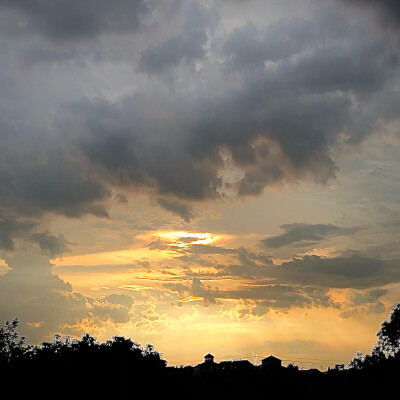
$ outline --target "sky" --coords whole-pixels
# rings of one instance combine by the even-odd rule
[[[376,332],[400,297],[400,10],[398,1],[346,0],[196,0],[87,0],[80,2],[64,0],[2,0],[0,10],[0,322],[19,317],[20,331],[32,345],[51,339],[55,333],[80,338],[85,331],[103,341],[120,334],[142,344],[151,343],[171,365],[198,364],[209,351],[219,360],[261,358],[270,354],[305,367],[349,362],[358,350],[367,354],[376,342]]]

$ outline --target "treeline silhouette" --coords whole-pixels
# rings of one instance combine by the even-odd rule
[[[196,366],[169,367],[152,345],[142,348],[139,344],[121,336],[116,336],[102,344],[89,334],[84,334],[81,340],[55,335],[52,342],[44,342],[37,346],[27,345],[24,337],[20,337],[17,331],[19,320],[6,321],[0,332],[0,398],[23,399],[38,396],[42,399],[132,399],[144,396],[150,399],[166,398],[185,399],[240,399],[255,396],[262,399],[274,396],[299,396],[316,397],[380,395],[389,396],[390,390],[395,390],[395,397],[398,397],[397,380],[400,374],[400,302],[393,309],[388,320],[383,322],[377,334],[378,340],[371,353],[364,356],[360,353],[346,365],[338,364],[324,372],[316,369],[304,370],[293,364],[283,367],[277,358],[272,357],[260,366],[255,366],[248,361],[238,361],[215,363],[212,355],[207,355],[205,361]]]

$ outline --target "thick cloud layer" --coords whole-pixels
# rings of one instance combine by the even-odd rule
[[[145,195],[158,213],[163,210],[180,217],[188,225],[199,215],[197,208],[230,197],[260,196],[266,188],[303,183],[325,185],[335,179],[339,170],[336,159],[345,152],[359,151],[367,138],[390,131],[393,136],[399,135],[394,126],[400,117],[398,36],[391,29],[399,24],[397,2],[339,1],[304,2],[306,11],[299,17],[259,18],[233,20],[223,11],[237,6],[237,2],[210,1],[210,6],[200,1],[121,1],[91,0],[83,2],[35,0],[31,1],[0,1],[0,251],[13,252],[19,239],[33,243],[51,258],[72,250],[73,244],[60,233],[52,234],[44,222],[55,216],[80,219],[90,215],[110,221],[110,204],[127,209],[131,199]],[[354,308],[370,305],[379,311],[383,292],[375,287],[399,281],[398,261],[360,256],[327,258],[301,255],[277,266],[268,254],[256,254],[250,250],[211,245],[154,242],[145,250],[159,249],[174,252],[175,261],[209,268],[209,257],[231,259],[231,263],[213,262],[214,277],[247,281],[254,284],[233,290],[216,290],[205,283],[209,269],[192,275],[191,284],[176,283],[165,288],[190,296],[203,298],[208,305],[216,304],[218,299],[256,302],[260,307],[253,313],[261,314],[272,308],[332,306],[329,288],[369,290],[351,298]],[[96,300],[72,293],[72,287],[53,274],[47,260],[39,269],[33,261],[8,258],[11,271],[0,278],[0,288],[16,287],[10,298],[1,303],[39,327],[44,319],[73,324],[89,316],[119,323],[130,319],[130,298],[110,297]],[[264,248],[299,247],[350,234],[356,230],[341,228],[338,220],[334,224],[286,223],[280,224],[284,233],[263,239]],[[128,221],[129,236],[135,230]],[[387,29],[381,21],[389,21]]]
[[[6,218],[0,216],[0,249],[8,251],[14,249],[14,239],[17,237],[23,236],[31,229],[35,226],[35,223],[28,221],[17,221]]]
[[[384,260],[367,258],[359,256],[325,258],[314,255],[293,259],[278,266],[270,267],[266,268],[262,266],[253,269],[253,277],[256,277],[277,283],[305,285],[314,285],[318,287],[331,288],[370,288],[387,285],[393,283],[400,282],[400,260]],[[239,275],[240,269],[238,268],[234,269],[227,267],[231,273]]]
[[[400,6],[397,0],[383,0],[379,1],[369,0],[342,0],[349,4],[358,6],[361,8],[366,7],[372,9],[375,14],[380,18],[381,22],[386,23],[393,23],[398,29],[400,26]]]
[[[207,43],[207,31],[214,28],[217,18],[217,13],[199,5],[194,2],[188,2],[183,7],[183,12],[185,20],[184,25],[180,34],[169,38],[163,42],[146,48],[141,55],[141,59],[139,65],[140,70],[149,74],[161,74],[172,68],[177,67],[182,60],[188,63],[193,61],[202,59],[205,55],[205,47]]]
[[[146,1],[138,0],[131,2],[121,1],[93,0],[78,3],[67,0],[57,0],[53,1],[43,0],[25,0],[19,1],[5,0],[0,3],[0,8],[4,13],[2,21],[6,28],[14,34],[40,34],[51,40],[58,41],[76,40],[80,41],[106,33],[120,33],[136,31],[139,27],[142,20],[150,10]]]
[[[168,8],[164,3],[134,2],[130,5],[91,0],[82,7],[62,0],[49,4],[40,0],[32,2],[2,2],[2,45],[7,47],[0,82],[10,100],[0,104],[1,135],[4,139],[2,149],[0,206],[9,213],[37,217],[48,211],[75,218],[88,214],[106,218],[111,188],[123,188],[125,194],[146,191],[162,207],[188,221],[194,216],[188,201],[205,201],[225,196],[225,163],[228,158],[241,173],[229,187],[239,196],[257,196],[267,187],[305,180],[323,184],[334,178],[337,170],[332,154],[344,143],[356,145],[383,124],[398,117],[399,96],[392,83],[398,78],[397,48],[384,32],[372,31],[346,13],[322,3],[305,19],[281,19],[263,27],[250,23],[239,26],[227,33],[220,33],[224,21],[218,9],[193,1],[181,7],[176,2]],[[38,69],[31,77],[23,72],[33,67],[22,62],[33,50],[24,46],[26,32],[42,35],[35,39],[35,46],[43,51],[59,51],[49,41],[59,41],[69,59],[60,59],[56,84],[64,90],[43,87],[40,93],[35,86],[33,75],[46,82]],[[121,62],[131,62],[132,89],[126,94],[116,92],[109,98],[92,96],[93,88],[74,84],[74,76],[61,67],[65,62],[75,73],[85,71],[92,77],[99,73],[99,67],[110,68],[109,76],[117,80]],[[158,26],[151,35],[141,35],[139,26],[146,21],[153,27]],[[113,47],[111,35],[120,37],[119,47],[105,58],[104,51]],[[176,27],[156,18],[165,18],[167,8],[178,23]],[[92,65],[93,52],[98,52],[98,65]],[[13,30],[6,21],[18,21]],[[86,40],[94,38],[101,40],[92,45]],[[101,86],[106,83],[100,79],[92,82]],[[70,85],[78,89],[78,93],[68,90]],[[135,46],[136,52],[128,52],[129,46]],[[48,71],[44,58],[43,71]]]

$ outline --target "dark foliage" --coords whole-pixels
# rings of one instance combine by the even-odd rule
[[[0,330],[0,397],[25,398],[38,396],[42,399],[134,399],[140,397],[152,398],[196,399],[245,399],[251,396],[262,399],[273,396],[314,398],[322,396],[377,396],[383,394],[386,388],[393,387],[400,372],[400,303],[394,307],[389,319],[383,323],[377,334],[378,340],[371,353],[364,356],[360,353],[346,365],[338,365],[323,373],[317,370],[301,370],[296,365],[263,367],[257,367],[248,362],[206,362],[195,367],[167,367],[166,362],[151,344],[143,348],[138,344],[119,335],[101,344],[92,336],[86,333],[80,340],[55,335],[52,342],[44,342],[39,346],[26,345],[24,337],[20,338],[17,332],[18,318],[6,323]]]

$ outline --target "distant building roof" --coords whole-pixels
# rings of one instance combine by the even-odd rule
[[[211,354],[209,353],[205,355],[204,358],[213,358],[215,357]]]
[[[271,354],[271,355],[263,359],[262,361],[267,360],[276,360],[280,361],[282,360],[276,357]]]
[[[281,367],[282,361],[282,360],[276,357],[271,354],[271,355],[263,359],[262,360],[262,366],[270,368],[271,367],[275,368],[277,367]]]

